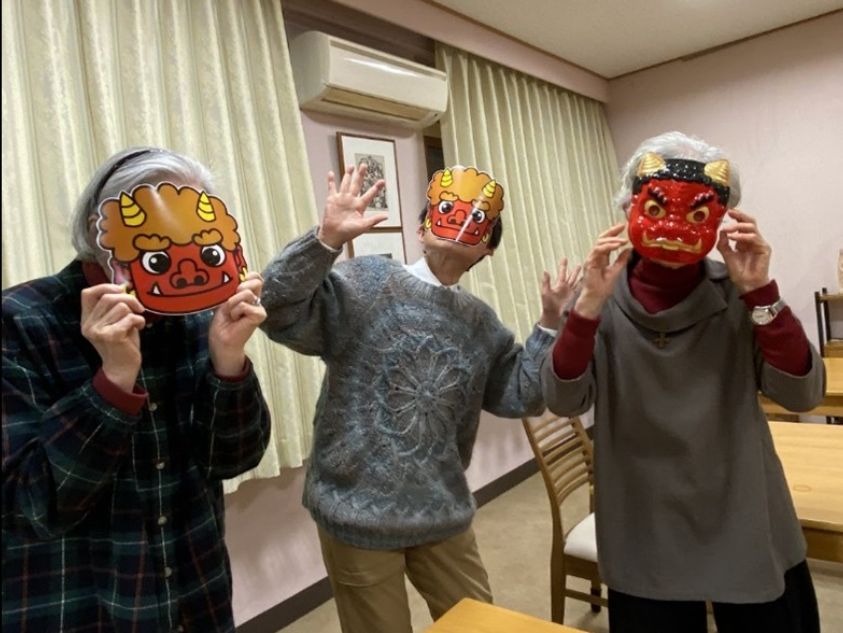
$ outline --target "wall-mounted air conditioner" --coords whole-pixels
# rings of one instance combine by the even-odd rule
[[[328,112],[359,118],[382,121],[419,128],[428,126],[439,118],[446,109],[448,94],[446,75],[441,71],[316,31],[308,31],[297,36],[290,43],[291,62],[300,106],[304,109]]]

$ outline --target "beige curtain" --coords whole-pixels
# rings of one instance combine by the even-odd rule
[[[612,210],[611,200],[618,175],[607,121],[602,104],[446,45],[437,45],[437,66],[448,73],[449,106],[441,122],[443,148],[446,164],[473,165],[491,172],[504,186],[504,237],[500,248],[488,263],[484,261],[465,278],[467,288],[494,306],[504,322],[524,338],[540,315],[540,279],[543,269],[555,274],[559,259],[566,255],[572,263],[581,263],[597,235],[621,218]]]
[[[249,267],[259,271],[282,245],[314,223],[317,219],[279,0],[3,0],[2,5],[2,214],[2,287],[57,271],[73,258],[68,221],[73,204],[97,165],[114,152],[132,144],[164,146],[193,156],[207,164],[217,176],[217,189],[240,221]],[[234,490],[243,478],[275,476],[281,467],[300,465],[310,448],[312,412],[322,374],[318,363],[283,350],[259,333],[250,342],[249,353],[257,368],[273,417],[272,443],[262,463],[252,472],[227,484],[226,491]]]

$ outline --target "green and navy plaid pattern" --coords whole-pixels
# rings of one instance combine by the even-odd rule
[[[2,616],[4,632],[62,633],[187,631],[206,633],[234,631],[231,603],[231,577],[224,537],[222,479],[233,477],[258,464],[269,438],[269,414],[253,370],[240,381],[221,381],[210,368],[207,347],[209,313],[160,319],[141,333],[143,367],[140,382],[149,399],[137,417],[111,406],[91,384],[101,359],[80,333],[80,291],[87,285],[78,261],[56,274],[4,291],[2,344],[3,542]]]

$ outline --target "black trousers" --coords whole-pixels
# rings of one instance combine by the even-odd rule
[[[784,593],[773,602],[746,604],[718,603],[712,604],[718,633],[820,633],[818,607],[808,564],[804,561],[786,572]],[[646,599],[615,591],[610,588],[608,592],[610,633],[707,633],[707,618],[705,601],[666,601]]]

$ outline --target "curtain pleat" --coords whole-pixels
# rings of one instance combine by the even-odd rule
[[[129,144],[163,146],[194,157],[206,164],[215,175],[217,190],[238,220],[250,269],[260,270],[281,246],[316,222],[317,215],[279,0],[76,0],[2,0],[2,137],[3,287],[55,272],[75,256],[70,243],[69,219],[74,203],[98,164]],[[312,414],[321,383],[322,367],[318,361],[291,353],[257,333],[247,346],[273,414],[273,439],[264,459],[255,470],[225,484],[229,493],[247,478],[276,476],[282,467],[299,466],[310,451]]]
[[[493,174],[504,186],[504,240],[492,258],[472,271],[464,280],[467,288],[494,306],[503,320],[522,338],[529,333],[540,314],[540,279],[543,269],[555,276],[559,260],[566,255],[572,263],[581,263],[598,234],[620,219],[612,208],[612,196],[616,181],[617,167],[603,104],[446,45],[437,44],[436,65],[448,75],[449,107],[441,121],[443,150],[446,164],[474,165]]]

